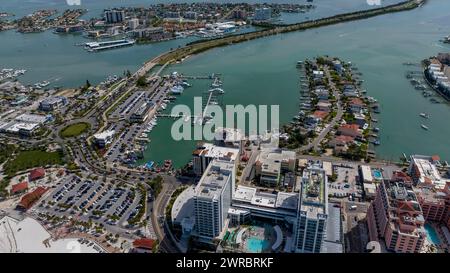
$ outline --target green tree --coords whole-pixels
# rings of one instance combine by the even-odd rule
[[[136,85],[140,87],[144,87],[148,85],[147,84],[146,77],[144,76],[140,76],[137,81],[136,84]]]

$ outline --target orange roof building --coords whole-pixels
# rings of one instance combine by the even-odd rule
[[[34,181],[43,178],[45,175],[45,169],[43,168],[37,168],[33,170],[32,170],[29,175],[29,181]]]
[[[17,206],[18,209],[27,210],[33,206],[41,197],[47,190],[48,189],[43,187],[39,187],[34,190],[34,191],[23,196],[18,205]]]
[[[133,247],[136,248],[147,250],[153,250],[153,249],[155,245],[155,240],[148,238],[140,238],[142,239],[138,239],[133,242]]]
[[[25,181],[14,185],[13,184],[10,193],[12,195],[24,192],[28,190],[28,182]]]
[[[313,114],[313,116],[319,119],[324,119],[328,114],[328,112],[319,110],[316,110]]]

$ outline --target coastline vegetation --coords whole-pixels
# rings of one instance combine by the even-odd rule
[[[409,0],[399,3],[383,7],[360,11],[341,14],[316,20],[312,20],[299,23],[282,25],[276,25],[264,24],[267,28],[262,30],[248,33],[232,35],[225,37],[207,40],[201,40],[192,42],[183,47],[170,51],[165,54],[161,55],[154,60],[160,64],[164,64],[170,61],[179,60],[186,56],[200,53],[216,47],[219,47],[242,42],[273,35],[290,32],[310,29],[345,22],[364,19],[384,14],[410,10],[418,7],[426,1],[424,0]]]

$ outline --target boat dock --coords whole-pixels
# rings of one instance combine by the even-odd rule
[[[118,48],[127,46],[131,46],[135,44],[135,40],[127,40],[124,39],[120,40],[116,40],[100,42],[90,42],[83,44],[85,45],[85,49],[91,52],[101,51],[104,50]]]

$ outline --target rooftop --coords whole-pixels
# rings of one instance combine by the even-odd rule
[[[418,198],[421,202],[421,204],[424,203],[433,203],[443,205],[445,205],[445,202],[447,195],[445,192],[437,190],[433,188],[425,187],[418,187],[414,188],[414,190]]]
[[[240,201],[245,203],[249,203],[255,206],[280,209],[296,210],[298,205],[298,193],[293,193],[283,192],[273,193],[263,192],[259,191],[255,188],[243,186],[238,186],[235,192],[233,199],[235,201]]]
[[[444,188],[447,180],[443,179],[440,174],[438,169],[436,168],[439,163],[439,158],[435,156],[429,156],[413,155],[411,157],[411,161],[415,166],[416,170],[418,171],[420,176],[419,179],[419,183],[433,184],[435,186],[439,188]]]
[[[173,222],[180,222],[185,218],[192,216],[194,212],[194,206],[193,197],[195,194],[195,186],[191,186],[184,190],[177,198],[174,203],[172,207],[172,211],[171,213]]]
[[[239,153],[239,149],[235,148],[218,146],[215,145],[210,143],[204,143],[192,153],[195,155],[213,158],[224,159],[234,161],[236,160]]]
[[[292,160],[296,160],[296,156],[295,152],[291,151],[281,150],[265,149],[261,151],[256,160],[256,164],[260,165],[262,169],[262,171],[267,172],[279,172],[281,167],[282,162],[288,162]]]
[[[195,190],[195,196],[197,197],[211,199],[218,199],[221,192],[223,191],[226,184],[230,180],[235,167],[233,163],[217,160],[213,160],[208,166],[206,170],[200,180]]]
[[[100,133],[94,135],[94,138],[97,139],[106,139],[113,136],[115,133],[115,131],[113,130],[107,130],[105,131],[104,131]]]
[[[24,122],[35,123],[43,123],[47,121],[47,116],[31,114],[21,114],[15,118],[15,120]]]
[[[307,218],[316,218],[320,214],[327,214],[327,203],[328,198],[327,189],[327,177],[325,171],[321,168],[313,166],[304,170],[302,179],[301,202],[301,210],[307,213]]]
[[[320,168],[312,167],[308,167],[310,168],[305,169],[303,173],[302,186],[303,186],[302,193],[302,202],[312,203],[315,204],[324,205],[327,198],[325,190],[327,181],[326,175],[324,170]]]

